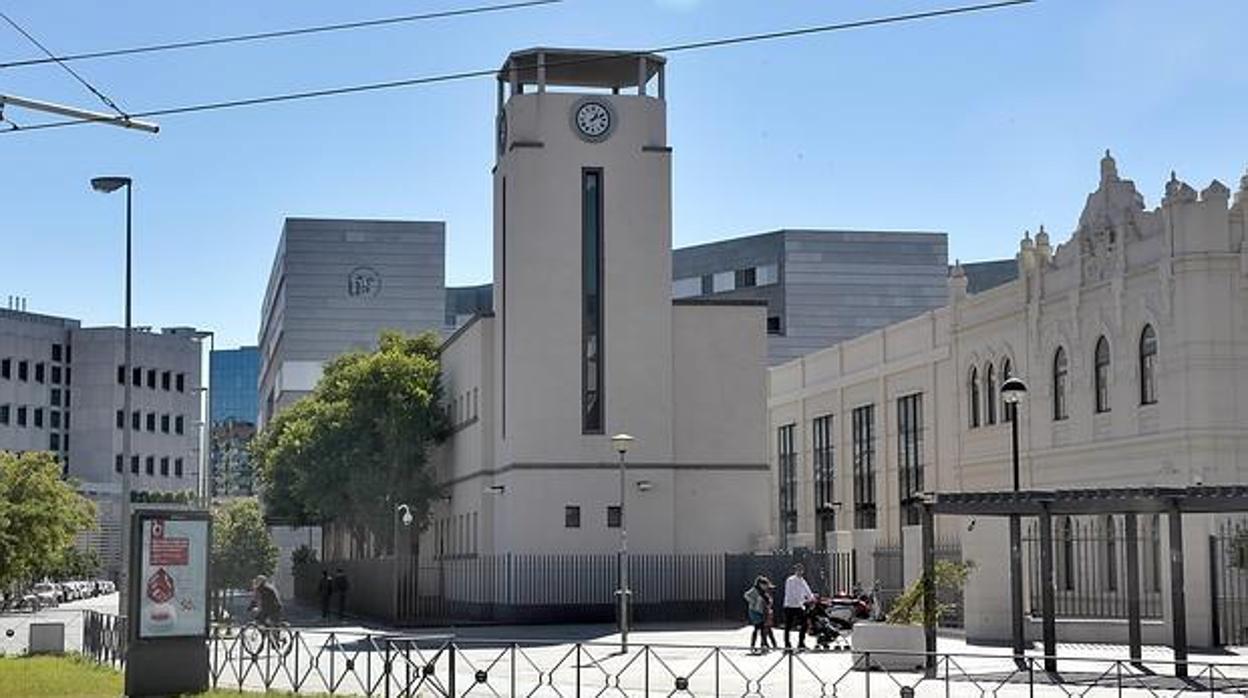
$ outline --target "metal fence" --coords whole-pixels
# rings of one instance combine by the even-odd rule
[[[1107,515],[1102,517],[1060,517],[1053,522],[1054,530],[1052,535],[1055,589],[1054,599],[1057,618],[1124,619],[1128,617],[1127,583],[1129,552],[1123,516]],[[1156,518],[1143,518],[1137,536],[1140,589],[1140,613],[1142,618],[1159,619],[1163,616],[1161,526]],[[1038,523],[1032,522],[1025,533],[1024,542],[1029,570],[1031,615],[1038,616],[1041,607],[1040,548]]]
[[[1248,644],[1248,523],[1240,521],[1227,521],[1221,523],[1210,538],[1210,567],[1213,631],[1217,644],[1225,646]]]
[[[1048,691],[1053,695],[1212,695],[1248,692],[1248,662],[1189,663],[1189,678],[1174,678],[1175,667],[1171,661],[1150,659],[1141,664],[1111,657],[1059,658],[1061,673],[1044,673],[1042,657],[1030,655],[1017,664],[1008,653],[936,653],[932,670],[922,671],[925,656],[887,652],[775,652],[758,655],[743,647],[692,645],[638,644],[621,654],[618,644],[598,642],[544,642],[342,633],[308,630],[293,633],[290,651],[250,653],[238,636],[215,633],[210,639],[210,681],[214,689],[265,690],[376,697],[459,698],[463,696],[626,696],[729,695],[765,697],[906,695],[919,696],[1023,696]]]
[[[82,653],[99,663],[119,668],[124,664],[127,646],[127,630],[126,617],[89,610],[83,610]]]

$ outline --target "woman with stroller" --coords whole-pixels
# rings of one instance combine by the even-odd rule
[[[769,646],[775,649],[776,641],[771,629],[773,601],[772,591],[775,587],[766,576],[759,575],[752,586],[745,591],[744,596],[747,603],[747,611],[750,624],[753,628],[750,644],[751,652],[756,653],[766,652]],[[756,650],[756,641],[759,646]]]

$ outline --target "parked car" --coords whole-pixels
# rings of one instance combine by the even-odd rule
[[[40,607],[53,607],[58,606],[63,595],[54,583],[42,582],[34,585],[32,592],[37,599]]]

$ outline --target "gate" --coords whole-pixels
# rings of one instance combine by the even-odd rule
[[[1210,539],[1210,569],[1213,630],[1217,644],[1223,646],[1236,646],[1248,644],[1248,523],[1227,521],[1220,524]]]

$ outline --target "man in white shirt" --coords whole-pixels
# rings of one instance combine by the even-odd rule
[[[796,625],[798,629],[800,649],[806,649],[805,643],[806,627],[806,604],[815,598],[804,578],[804,567],[799,563],[792,568],[792,574],[785,580],[784,597],[784,618],[785,624],[784,639],[786,649],[791,649],[790,638],[790,631]]]

